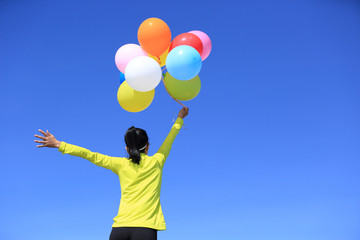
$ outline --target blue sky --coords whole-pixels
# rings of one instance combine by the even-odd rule
[[[57,139],[112,156],[126,156],[123,136],[131,125],[145,129],[150,137],[150,155],[155,153],[170,129],[173,117],[182,108],[167,93],[162,83],[156,88],[153,103],[141,113],[130,113],[123,110],[117,102],[116,94],[119,86],[119,73],[113,60],[118,48],[127,43],[137,43],[137,30],[143,20],[152,17],[162,18],[169,26],[173,36],[193,30],[202,30],[210,36],[213,46],[211,54],[204,62],[199,76],[202,82],[201,92],[196,98],[184,103],[190,108],[189,115],[185,120],[186,128],[179,133],[164,168],[161,201],[168,230],[158,233],[158,239],[176,240],[181,239],[312,240],[354,240],[360,238],[360,169],[360,96],[360,5],[358,1],[320,0],[286,1],[185,1],[181,2],[157,1],[38,1],[2,0],[0,4],[0,88],[2,136],[1,140],[2,164],[0,169],[1,195],[0,238],[10,240],[33,239],[84,239],[91,240],[108,239],[111,230],[112,218],[116,215],[120,198],[118,177],[110,171],[96,166],[83,159],[62,154],[55,149],[37,148],[33,141],[38,129],[49,130]]]

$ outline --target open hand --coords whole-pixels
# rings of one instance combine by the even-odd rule
[[[45,132],[40,129],[39,130],[44,136],[35,135],[35,137],[42,139],[43,141],[38,140],[34,140],[34,142],[41,143],[44,145],[37,145],[37,147],[44,147],[55,148],[59,148],[61,142],[57,140],[56,139],[49,131]]]

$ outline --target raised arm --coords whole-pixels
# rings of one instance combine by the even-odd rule
[[[35,136],[45,141],[33,140],[36,142],[44,144],[36,147],[43,147],[58,148],[58,150],[64,154],[68,154],[86,159],[93,163],[97,165],[111,170],[117,174],[119,168],[121,164],[122,158],[113,157],[102,154],[95,152],[93,152],[87,149],[74,145],[61,141],[61,142],[57,140],[52,134],[47,131],[47,133],[41,130],[39,130],[44,136],[44,137],[36,135]]]
[[[190,110],[186,107],[185,107],[180,110],[180,111],[177,119],[173,125],[169,133],[165,139],[163,143],[157,152],[154,156],[158,159],[162,167],[164,165],[165,161],[169,154],[173,143],[182,126],[183,126],[183,118],[185,118],[188,114],[188,110]]]

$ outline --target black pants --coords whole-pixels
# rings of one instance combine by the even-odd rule
[[[113,227],[110,235],[109,240],[157,240],[157,231],[158,230],[149,228],[141,227]]]

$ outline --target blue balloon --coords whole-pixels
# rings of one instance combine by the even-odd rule
[[[185,45],[181,45],[171,50],[167,57],[166,62],[166,68],[170,75],[179,80],[189,80],[197,76],[201,69],[202,65],[202,61],[201,57],[199,53],[195,48]]]
[[[125,80],[125,76],[121,71],[120,73],[120,84],[122,84]]]

